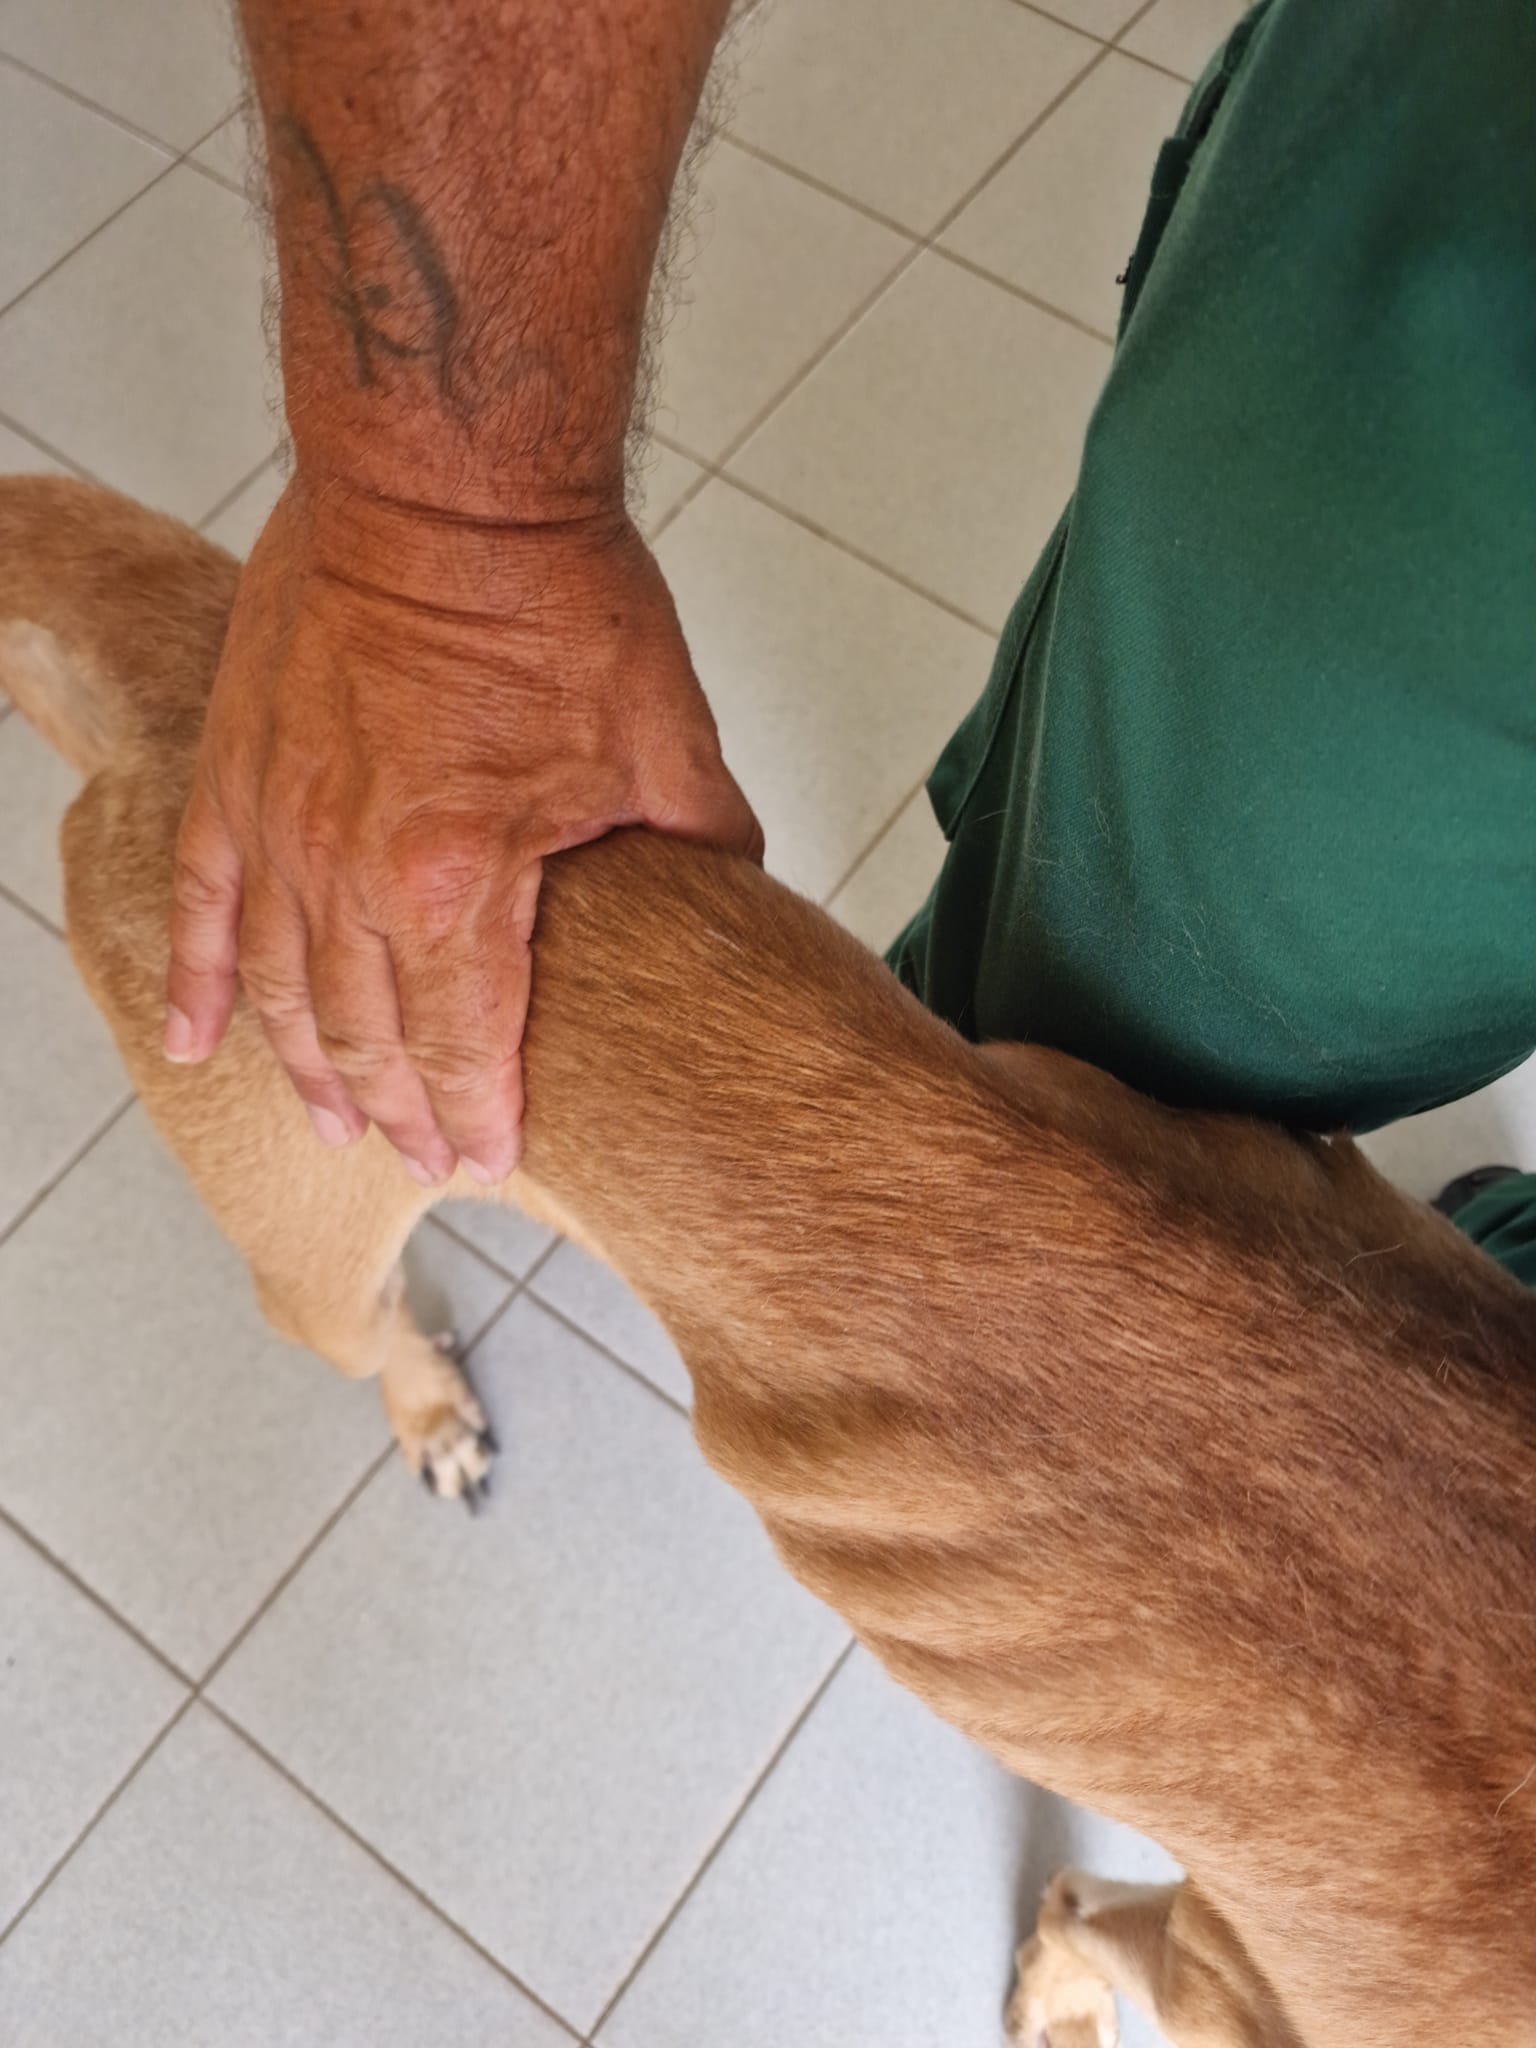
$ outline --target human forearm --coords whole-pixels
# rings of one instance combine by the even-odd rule
[[[547,521],[617,506],[650,274],[679,156],[729,0],[367,0],[317,6],[314,0],[239,0],[267,140],[282,301],[281,332],[287,414],[301,470],[411,505],[485,518]]]

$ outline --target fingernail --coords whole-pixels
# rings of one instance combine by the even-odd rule
[[[305,1104],[313,1129],[322,1143],[330,1147],[346,1146],[351,1140],[352,1133],[343,1119],[332,1110],[314,1103]]]
[[[471,1178],[481,1185],[489,1187],[496,1186],[506,1179],[511,1170],[510,1165],[498,1170],[485,1165],[465,1155],[461,1155],[460,1163]]]
[[[401,1163],[411,1178],[424,1188],[434,1189],[440,1185],[442,1177],[433,1173],[424,1163],[407,1155],[401,1154]]]
[[[191,1020],[181,1009],[173,1005],[167,1007],[163,1041],[164,1056],[171,1062],[184,1063],[190,1059],[194,1045],[194,1034]]]

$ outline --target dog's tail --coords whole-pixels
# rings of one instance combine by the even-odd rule
[[[51,476],[0,476],[0,683],[32,725],[84,776],[107,765],[126,743],[174,731],[183,742],[199,730],[239,573],[234,559],[181,524],[100,487]]]

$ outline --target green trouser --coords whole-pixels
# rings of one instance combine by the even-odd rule
[[[1238,27],[1159,155],[1110,375],[1089,427],[1074,499],[1009,619],[985,693],[948,746],[928,785],[949,849],[934,891],[890,955],[908,986],[970,1037],[1038,1040],[1072,1051],[1166,1102],[1242,1109],[1304,1126],[1367,1128],[1464,1095],[1513,1068],[1536,1046],[1536,9],[1531,0],[1267,0]],[[1511,1269],[1536,1285],[1536,1174],[1484,1194],[1459,1221]]]

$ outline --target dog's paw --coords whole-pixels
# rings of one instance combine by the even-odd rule
[[[489,1474],[497,1446],[487,1419],[453,1356],[453,1338],[446,1334],[431,1341],[420,1339],[421,1351],[408,1362],[386,1368],[384,1383],[385,1405],[397,1443],[408,1465],[418,1474],[427,1490],[445,1498],[462,1500],[475,1513],[487,1494]]]
[[[1103,1978],[1059,1939],[1064,1924],[1077,1916],[1079,1903],[1074,1884],[1077,1873],[1065,1872],[1052,1881],[1043,1899],[1037,1930],[1016,1952],[1016,1984],[1005,2015],[1008,2038],[1018,2048],[1118,2048],[1120,2036],[1113,1992]]]

